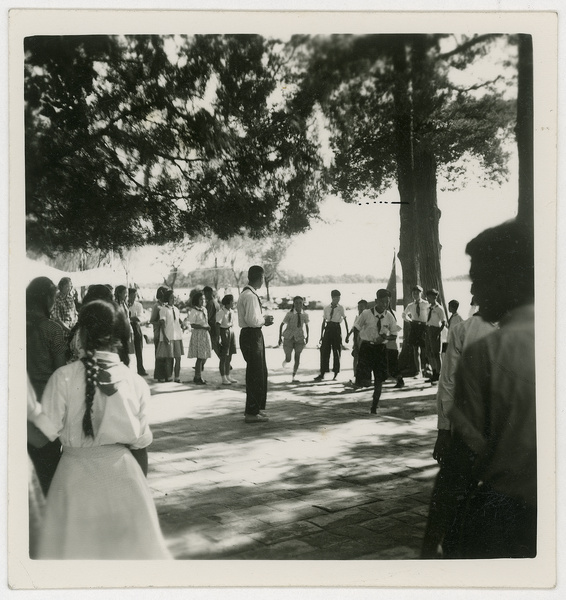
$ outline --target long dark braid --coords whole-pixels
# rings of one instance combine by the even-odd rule
[[[86,405],[85,413],[83,417],[83,431],[85,435],[94,438],[94,434],[92,422],[92,410],[96,386],[98,379],[98,367],[96,358],[93,351],[87,349],[85,357],[81,359],[85,367],[86,391],[85,401]]]
[[[84,340],[85,357],[81,359],[85,369],[86,394],[85,399],[86,407],[82,425],[84,434],[94,438],[94,433],[92,421],[92,414],[94,397],[98,381],[100,369],[96,358],[95,351],[116,343],[127,327],[125,318],[116,304],[100,300],[96,300],[84,306],[79,313],[78,325]]]

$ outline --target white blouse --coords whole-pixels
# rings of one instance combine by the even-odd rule
[[[182,339],[182,329],[180,321],[180,315],[179,310],[174,306],[167,305],[162,305],[159,311],[159,319],[165,321],[164,330],[169,341],[180,340]],[[163,330],[161,330],[160,339],[163,339]]]
[[[150,397],[150,390],[145,380],[120,362],[118,355],[110,352],[97,352],[95,356],[103,358],[107,363],[111,363],[110,373],[116,390],[112,395],[106,396],[97,385],[94,396],[92,418],[94,438],[84,435],[82,423],[86,408],[86,392],[85,369],[82,361],[77,361],[56,370],[49,380],[42,398],[42,408],[44,413],[55,426],[63,446],[78,447],[92,447],[113,444],[126,444],[138,449],[147,447],[152,441],[153,437],[145,415],[145,407]]]

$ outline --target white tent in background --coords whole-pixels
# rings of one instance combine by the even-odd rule
[[[62,277],[70,277],[75,288],[86,287],[93,284],[109,284],[113,286],[122,285],[127,285],[127,279],[123,268],[115,269],[111,267],[101,267],[84,271],[68,272],[57,269],[39,261],[35,261],[26,257],[26,274],[28,282],[37,277],[43,276],[49,277],[56,285]]]
[[[54,268],[39,261],[35,261],[26,257],[25,262],[25,273],[28,283],[33,279],[37,277],[49,277],[56,285],[62,277],[70,276],[67,272]]]

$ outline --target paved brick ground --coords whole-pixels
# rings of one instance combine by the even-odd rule
[[[152,395],[149,416],[154,436],[150,454],[149,481],[167,542],[176,559],[418,559],[431,490],[437,468],[431,454],[436,436],[435,390],[419,379],[407,379],[407,388],[393,391],[392,382],[385,385],[378,416],[369,414],[371,391],[351,392],[344,385],[352,375],[351,368],[341,373],[337,382],[314,383],[319,352],[313,348],[304,351],[299,383],[290,383],[291,375],[281,367],[270,369],[269,424],[245,424],[243,420],[244,385],[222,386],[216,369],[217,359],[210,360],[205,372],[209,385],[151,383]],[[281,365],[282,350],[270,348],[267,353],[268,365]],[[244,381],[243,361],[236,355],[233,374],[240,382]],[[182,381],[193,379],[192,360],[184,359]],[[146,349],[146,367],[151,365],[150,348]]]

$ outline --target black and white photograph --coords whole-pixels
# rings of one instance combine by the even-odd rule
[[[353,13],[11,10],[10,15],[10,96],[8,582],[13,589],[227,586],[298,586],[551,588],[556,584],[555,371],[557,32],[557,13]]]

